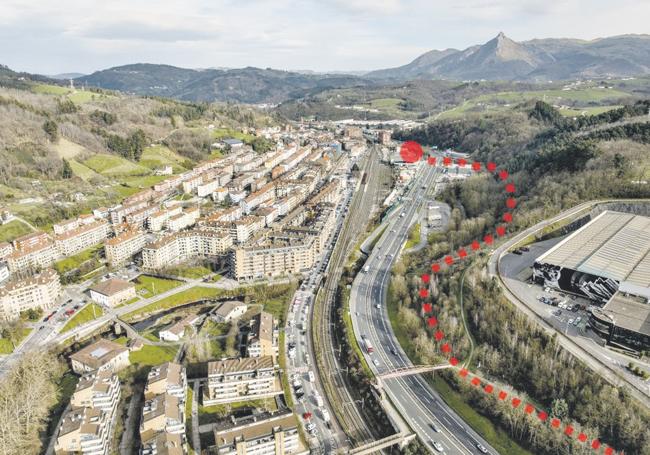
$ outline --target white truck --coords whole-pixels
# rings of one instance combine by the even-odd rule
[[[363,270],[365,272],[363,273],[368,273],[370,269],[369,265],[366,265]]]
[[[315,393],[314,396],[317,406],[322,407],[324,406],[324,401],[321,395],[317,393]]]
[[[323,417],[324,422],[329,423],[331,419],[329,412],[326,408],[322,408],[324,409],[321,409],[322,419]]]
[[[309,381],[313,383],[315,381],[315,377],[313,371],[309,371],[308,373],[308,377]]]

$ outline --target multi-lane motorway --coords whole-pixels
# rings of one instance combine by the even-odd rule
[[[351,314],[356,335],[368,337],[374,348],[373,354],[364,353],[375,374],[381,374],[398,368],[413,366],[396,339],[391,327],[385,303],[392,267],[408,236],[409,230],[417,218],[419,211],[427,200],[425,190],[433,187],[441,172],[438,168],[422,164],[396,216],[391,217],[387,227],[365,264],[368,268],[367,272],[358,274],[351,291]],[[498,453],[454,413],[420,375],[411,375],[382,380],[384,389],[412,429],[434,453],[459,454],[482,454],[476,445],[480,444],[493,454]]]

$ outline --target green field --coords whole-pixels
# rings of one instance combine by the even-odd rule
[[[0,241],[9,242],[23,235],[33,232],[33,230],[26,224],[19,220],[13,220],[8,223],[4,224],[0,226]]]
[[[610,110],[617,109],[623,106],[617,105],[609,105],[607,106],[600,106],[580,108],[573,109],[571,108],[562,108],[558,111],[564,116],[575,117],[585,115],[597,115]]]
[[[168,291],[181,285],[182,282],[175,280],[155,277],[147,275],[140,275],[133,281],[136,285],[136,294],[145,298],[149,298]]]
[[[127,185],[132,188],[141,189],[148,188],[168,178],[168,176],[146,175],[141,176],[130,176],[119,179],[122,184]]]
[[[103,177],[98,173],[81,163],[73,159],[69,159],[68,161],[72,169],[73,173],[83,180],[87,181],[94,178],[99,179]]]
[[[200,287],[193,287],[150,304],[142,308],[129,313],[124,316],[124,320],[132,320],[141,315],[147,313],[152,313],[172,308],[205,299],[208,299],[217,297],[223,292],[219,289]]]
[[[98,256],[99,252],[104,246],[100,244],[83,251],[75,255],[65,258],[54,263],[53,267],[59,274],[63,275],[71,271],[79,268],[84,263]]]
[[[83,164],[98,173],[109,176],[124,175],[143,175],[150,174],[151,170],[145,167],[127,160],[119,156],[106,154],[96,154],[83,162]]]
[[[136,364],[140,367],[145,366],[153,366],[174,360],[176,354],[178,350],[178,346],[157,346],[145,344],[139,351],[130,351],[129,356],[130,364]],[[126,345],[128,341],[127,337],[123,336],[113,340],[119,344]]]
[[[219,139],[231,138],[238,139],[245,142],[253,141],[254,136],[236,130],[223,128],[215,129],[211,132],[213,138],[218,140]]]
[[[198,279],[202,278],[207,275],[214,273],[208,268],[203,266],[197,265],[199,266],[181,266],[165,269],[165,274],[187,278],[192,279]]]
[[[12,343],[9,339],[4,338],[0,338],[0,354],[11,354],[14,349]],[[21,335],[15,344],[19,345],[22,340],[30,334],[32,329],[28,328],[23,328]]]
[[[181,172],[185,169],[182,165],[187,159],[177,154],[164,145],[156,145],[154,146],[146,147],[143,152],[139,164],[148,168],[153,169],[161,168],[166,165],[171,165],[175,172]]]
[[[68,87],[46,84],[39,84],[32,87],[32,91],[36,93],[63,96],[77,104],[81,104],[96,100],[111,98],[112,96],[79,89],[72,90]]]
[[[407,249],[412,248],[417,245],[420,241],[420,223],[416,223],[411,229],[405,248]]]
[[[101,307],[94,303],[90,303],[78,311],[65,325],[60,332],[62,333],[66,332],[95,319],[103,315],[103,311]]]
[[[380,98],[371,100],[370,104],[371,108],[382,109],[392,108],[395,109],[399,109],[398,105],[404,100],[396,98]]]

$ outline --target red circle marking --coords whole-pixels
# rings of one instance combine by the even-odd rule
[[[428,322],[427,322],[429,327],[435,327],[437,324],[437,319],[434,317],[432,316],[428,318]]]
[[[436,331],[434,336],[436,340],[437,341],[443,340],[441,339],[444,338],[444,333],[442,331],[438,330],[439,331]]]
[[[419,161],[423,155],[423,151],[421,145],[414,141],[407,141],[402,144],[400,149],[400,153],[401,157],[405,162],[409,163],[413,163]]]
[[[428,164],[434,166],[436,165],[436,157],[430,156],[427,159]]]
[[[480,171],[481,167],[481,163],[476,161],[472,163],[472,169],[477,172]]]
[[[483,239],[486,244],[491,245],[493,243],[493,239],[492,235],[489,235],[489,234],[485,236],[484,239]]]
[[[431,265],[432,272],[437,273],[440,271],[440,265],[436,263],[435,263]]]
[[[495,171],[497,166],[496,165],[494,162],[488,162],[486,166],[488,170],[488,171],[493,172]]]
[[[498,226],[496,229],[496,231],[497,235],[502,236],[506,235],[505,234],[505,227],[503,226]]]
[[[449,157],[444,157],[443,160],[443,166],[450,166],[452,163],[452,159]]]
[[[421,279],[425,284],[429,283],[430,279],[430,275],[426,274],[422,274],[424,275],[421,275]]]
[[[447,265],[452,265],[454,261],[453,257],[449,255],[447,256],[446,256],[444,260]]]
[[[499,178],[502,180],[506,180],[508,177],[509,176],[508,171],[504,170],[501,170],[499,173]]]
[[[508,223],[512,222],[513,218],[511,213],[507,212],[503,215],[503,218],[504,222]]]
[[[505,187],[505,191],[508,193],[514,193],[515,191],[515,185],[512,183],[507,183]]]
[[[422,298],[426,298],[428,295],[428,290],[425,288],[421,288],[419,292],[420,297]]]
[[[515,199],[511,197],[506,200],[506,205],[509,209],[513,209],[517,206],[516,199]]]
[[[430,303],[425,303],[422,305],[422,309],[424,313],[430,313],[432,310],[432,304]]]

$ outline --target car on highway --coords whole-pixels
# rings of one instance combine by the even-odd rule
[[[431,440],[431,443],[435,449],[436,450],[439,452],[443,452],[444,451],[444,447],[439,442]]]
[[[375,358],[374,360],[373,358],[373,363],[375,366],[379,366],[380,364],[379,360]]]
[[[380,309],[381,308],[380,304],[376,304],[375,307],[375,308]]]
[[[397,353],[395,349],[394,348],[390,348],[390,353],[395,356],[397,356]]]
[[[476,446],[478,450],[485,454],[489,453],[488,452],[487,448],[484,447],[481,443],[477,443]]]
[[[435,424],[431,423],[430,425],[429,423],[430,428],[435,432],[439,432],[438,433],[441,431]]]

